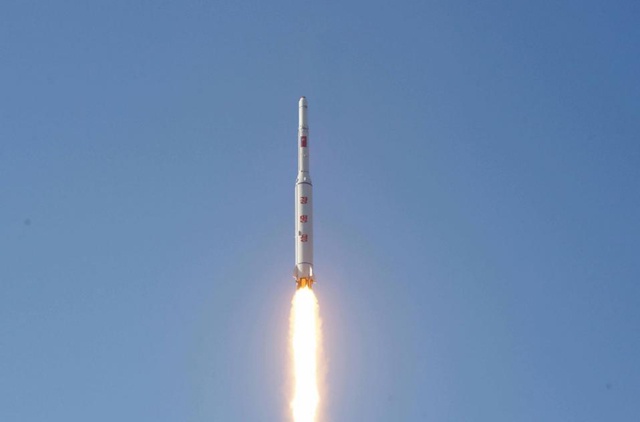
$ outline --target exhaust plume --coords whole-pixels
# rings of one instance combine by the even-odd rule
[[[320,398],[318,386],[318,366],[319,348],[321,339],[319,311],[318,303],[314,293],[309,287],[297,289],[292,302],[292,307],[290,321],[290,337],[293,362],[294,389],[291,407],[294,422],[315,422]]]

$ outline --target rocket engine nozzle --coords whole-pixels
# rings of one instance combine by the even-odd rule
[[[311,289],[314,281],[310,278],[301,278],[296,280],[296,289],[307,288]]]

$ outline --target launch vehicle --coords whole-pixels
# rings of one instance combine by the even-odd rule
[[[307,119],[307,110],[308,106],[307,99],[303,96],[299,101],[298,150],[298,173],[295,188],[295,260],[294,277],[298,288],[311,287],[314,282],[313,261],[313,201],[312,184],[309,171],[309,133]]]

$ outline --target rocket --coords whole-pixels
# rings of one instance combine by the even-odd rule
[[[313,263],[313,205],[312,184],[309,171],[309,144],[307,118],[307,100],[304,96],[299,99],[298,151],[298,173],[295,186],[295,266],[293,274],[298,289],[305,287],[311,288],[314,282]]]

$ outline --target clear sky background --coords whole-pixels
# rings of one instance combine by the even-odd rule
[[[323,404],[327,421],[530,422],[638,421],[640,400],[640,4],[636,1],[290,1],[3,1],[0,7],[0,421],[61,421],[283,421],[287,415],[288,317],[293,291],[293,193],[296,170],[297,100],[303,94],[309,98],[311,165],[315,196],[316,268],[328,366]]]

